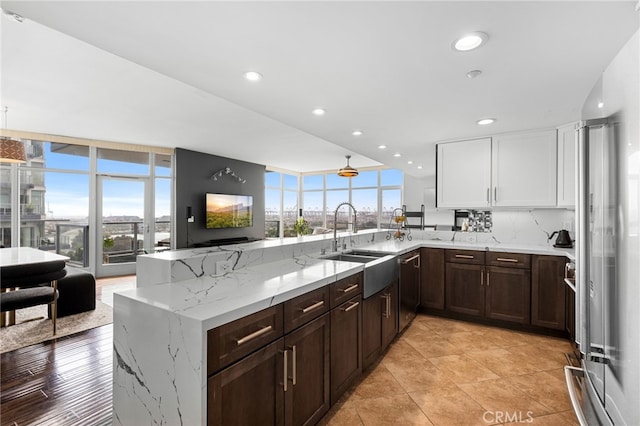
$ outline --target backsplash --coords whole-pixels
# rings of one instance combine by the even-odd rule
[[[484,225],[489,220],[491,224],[490,232],[434,231],[423,231],[419,233],[413,232],[414,237],[425,239],[437,239],[447,241],[502,243],[500,244],[520,243],[549,246],[553,245],[555,238],[549,240],[549,236],[555,231],[563,229],[569,230],[571,237],[575,239],[575,214],[574,210],[558,209],[531,209],[529,210],[505,211],[492,211],[490,215],[479,215],[477,220],[482,220]],[[471,220],[468,221],[471,227]],[[485,213],[481,211],[475,213]],[[480,227],[474,229],[480,230]]]
[[[468,215],[468,230],[471,232],[492,232],[493,224],[491,211],[483,211],[469,210]]]

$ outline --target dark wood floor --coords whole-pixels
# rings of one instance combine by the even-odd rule
[[[113,328],[110,324],[65,337],[0,354],[0,424],[17,426],[30,425],[110,425],[112,417],[112,354]],[[97,280],[96,295],[99,300],[104,286],[131,282],[136,276],[128,276],[102,279]]]
[[[2,425],[104,425],[111,424],[112,410],[112,350],[113,328],[111,324],[9,352],[0,355],[1,370],[0,393],[0,416]]]

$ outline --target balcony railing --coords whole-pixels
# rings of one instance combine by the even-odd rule
[[[69,263],[84,267],[89,266],[89,228],[88,224],[56,223],[55,249],[57,254],[68,256],[70,259]]]

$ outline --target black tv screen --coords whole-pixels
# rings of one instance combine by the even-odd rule
[[[235,195],[206,193],[206,228],[211,229],[232,228],[251,227],[253,224],[253,197],[248,195]]]

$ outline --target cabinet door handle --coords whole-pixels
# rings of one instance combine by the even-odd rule
[[[497,187],[494,187],[494,202],[497,202]]]
[[[380,296],[384,299],[385,299],[385,308],[383,313],[382,314],[383,317],[385,318],[389,318],[390,316],[390,294],[385,294]]]
[[[250,341],[263,335],[271,331],[273,326],[269,325],[258,330],[241,338],[236,340],[236,344],[239,346]]]
[[[287,388],[288,378],[288,351],[284,349],[284,358],[283,356],[284,362],[283,387],[285,392],[289,389]]]
[[[358,284],[354,284],[350,286],[343,289],[339,289],[340,292],[347,293],[356,290],[359,286]]]
[[[490,273],[491,272],[487,271],[487,287],[491,286],[490,285]]]
[[[472,255],[468,255],[456,254],[455,257],[457,258],[470,259],[474,259],[474,256]]]
[[[490,188],[488,187],[486,191],[486,196],[487,204],[490,204]]]
[[[415,260],[417,258],[419,263],[420,255],[421,254],[417,254],[407,259],[402,261],[402,264],[406,264],[405,265]],[[418,262],[418,266],[419,268],[419,264]]]
[[[341,309],[345,312],[348,312],[353,309],[357,307],[358,306],[360,302],[353,302],[349,307]]]
[[[295,344],[291,348],[293,357],[292,364],[293,375],[292,376],[292,384],[295,385],[297,384],[297,349]]]
[[[484,286],[484,271],[482,268],[480,272],[481,274],[481,286]]]
[[[324,305],[324,301],[320,301],[300,310],[304,313],[307,313]]]
[[[510,258],[503,258],[499,257],[498,256],[497,261],[504,262],[517,263],[520,262],[516,259]]]

